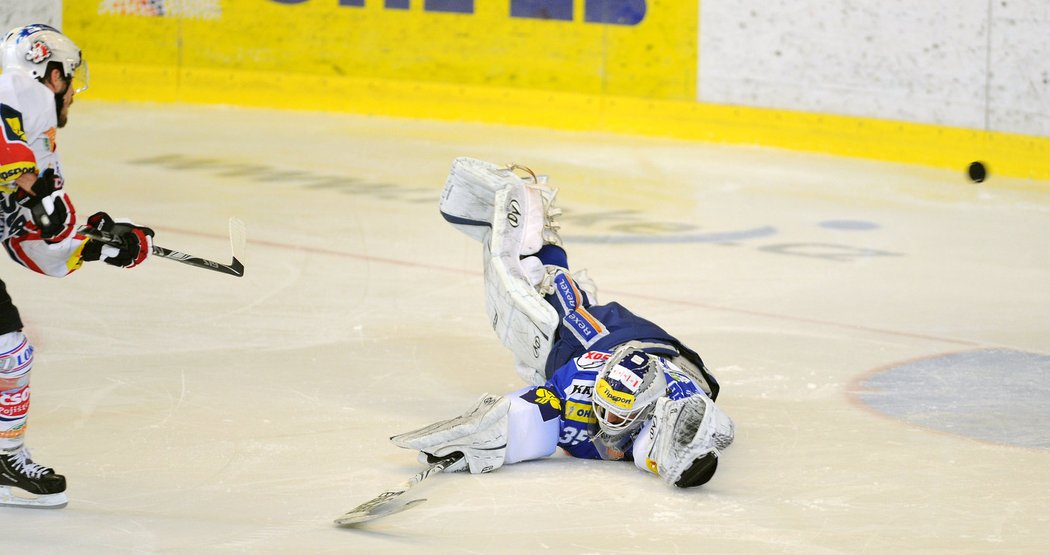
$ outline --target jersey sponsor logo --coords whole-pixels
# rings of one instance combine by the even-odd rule
[[[579,301],[580,295],[579,291],[571,279],[564,272],[559,272],[555,277],[554,282],[558,299],[564,312],[569,313],[576,311],[579,306]]]
[[[0,166],[0,183],[7,183],[13,181],[23,174],[28,173],[33,173],[37,170],[35,164],[24,162],[18,163]]]
[[[27,385],[19,389],[4,392],[0,393],[0,420],[17,420],[25,417],[29,407],[30,397],[30,387]]]
[[[44,132],[44,139],[45,147],[49,149],[50,152],[55,152],[56,148],[56,140],[57,132],[55,127],[52,127]]]
[[[40,64],[42,63],[51,57],[51,50],[47,44],[41,40],[36,40],[31,45],[25,56],[26,60],[35,64]]]
[[[570,401],[566,401],[564,415],[567,420],[589,424],[594,424],[598,422],[594,415],[592,403],[582,403],[569,400]]]
[[[577,358],[576,363],[577,367],[581,369],[593,369],[602,367],[608,359],[610,355],[599,351],[590,351]]]
[[[608,336],[608,331],[601,322],[592,315],[584,308],[580,308],[576,311],[566,315],[563,319],[563,325],[565,325],[583,346],[588,348],[603,337]]]
[[[596,395],[600,398],[612,405],[624,409],[630,409],[633,405],[636,397],[632,394],[615,390],[604,378],[597,382],[595,389]]]
[[[593,383],[576,380],[571,385],[567,396],[570,398],[578,399],[590,402],[593,392]]]
[[[642,382],[642,377],[633,371],[623,366],[617,365],[608,373],[608,379],[616,380],[623,384],[631,393],[636,393]]]
[[[557,418],[561,415],[562,409],[561,401],[555,393],[543,387],[538,387],[524,393],[520,398],[537,406],[543,421],[549,421]]]

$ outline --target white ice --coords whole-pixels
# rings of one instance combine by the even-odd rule
[[[128,272],[94,264],[61,281],[36,275],[8,262],[1,271],[37,351],[28,442],[36,459],[68,477],[70,504],[54,511],[0,508],[3,554],[568,553],[1039,553],[1050,545],[1050,453],[915,426],[869,408],[856,397],[862,382],[884,368],[950,353],[995,347],[1046,355],[1050,349],[1050,195],[1046,184],[996,178],[980,186],[964,180],[965,160],[956,172],[763,149],[522,128],[247,109],[78,102],[58,139],[69,189],[81,219],[99,209],[154,226],[158,245],[228,262],[227,217],[244,219],[249,236],[246,277],[238,279],[160,259]],[[387,437],[459,413],[485,392],[503,393],[520,387],[509,355],[495,340],[484,316],[479,247],[440,219],[436,201],[452,159],[461,156],[529,165],[561,189],[564,235],[573,267],[589,269],[604,301],[618,300],[672,332],[700,352],[723,386],[720,404],[737,422],[738,435],[711,483],[695,490],[677,490],[627,464],[556,458],[510,466],[488,475],[437,475],[418,487],[427,502],[357,530],[333,527],[333,518],[421,470],[414,454],[390,445]],[[987,397],[989,414],[1011,409],[992,383],[959,394]]]

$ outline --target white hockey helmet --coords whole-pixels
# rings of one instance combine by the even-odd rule
[[[666,394],[667,380],[660,359],[641,350],[637,342],[629,342],[617,348],[597,374],[592,398],[594,412],[599,428],[594,440],[607,449],[622,451],[628,440],[633,439],[654,409],[657,400]]]
[[[82,92],[88,85],[87,65],[82,58],[80,50],[73,41],[51,26],[44,24],[32,24],[13,29],[7,33],[0,44],[0,65],[3,71],[19,71],[41,81],[46,75],[49,63],[53,62],[59,64],[64,77],[69,80],[76,93]]]

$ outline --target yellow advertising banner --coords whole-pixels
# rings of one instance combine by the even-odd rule
[[[64,31],[80,45],[91,68],[91,99],[206,103],[526,125],[569,130],[594,130],[739,144],[754,144],[958,169],[962,160],[995,159],[998,175],[1043,179],[1050,177],[1050,139],[1010,134],[893,121],[696,102],[699,31],[699,0],[63,0]]]
[[[175,88],[187,85],[176,78],[177,73],[217,69],[228,80],[237,78],[237,72],[263,72],[317,86],[327,79],[387,80],[462,86],[486,86],[510,89],[684,100],[695,99],[698,3],[667,0],[116,0],[65,0],[65,31],[78,41],[92,65],[144,66],[158,78],[165,75]]]

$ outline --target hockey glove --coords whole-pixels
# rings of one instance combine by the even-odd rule
[[[502,466],[505,459],[507,447],[508,417],[512,401],[502,396],[484,394],[476,405],[460,416],[433,424],[417,430],[391,437],[391,441],[398,447],[421,450],[420,461],[432,463],[453,453],[463,452],[464,458],[444,470],[448,472],[468,470],[473,474],[490,472]]]
[[[111,265],[124,268],[132,268],[142,263],[152,254],[154,231],[148,227],[138,226],[127,220],[116,221],[104,212],[99,212],[88,218],[87,226],[112,235],[121,241],[119,245],[113,245],[91,238],[84,247],[82,253],[83,261],[91,261],[100,260]]]
[[[731,444],[735,436],[734,423],[707,395],[699,394],[674,401],[665,397],[658,400],[649,437],[650,441],[648,452],[643,458],[649,470],[654,471],[668,483],[683,488],[699,486],[709,481],[716,472],[719,454]]]
[[[62,180],[56,177],[55,171],[49,168],[41,174],[31,188],[31,194],[19,189],[16,199],[22,206],[30,210],[33,223],[39,231],[41,238],[48,242],[56,242],[64,238],[69,216],[68,202],[62,189]]]

